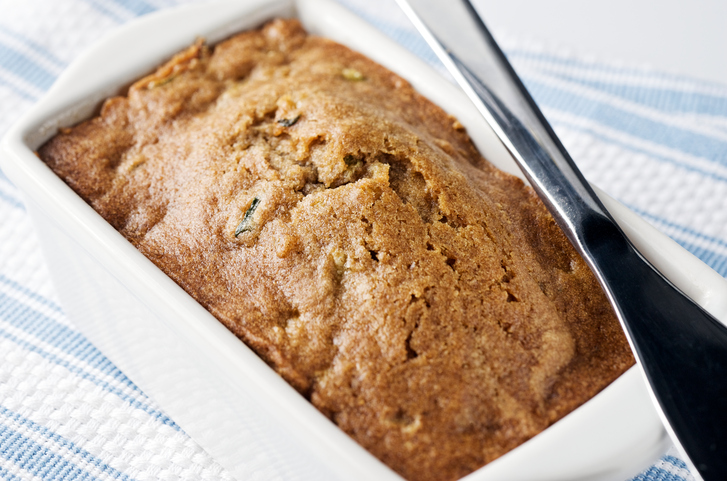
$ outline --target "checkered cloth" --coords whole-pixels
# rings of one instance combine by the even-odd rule
[[[35,235],[18,192],[0,171],[0,478],[9,480],[174,479],[232,479],[223,468],[183,432],[164,412],[78,332],[57,302]],[[497,31],[509,58],[585,175],[725,276],[727,272],[727,87],[617,64],[587,59]],[[195,0],[0,0],[0,135],[47,90],[66,66],[85,48],[114,27],[152,11]],[[342,0],[347,6],[437,68],[442,68],[391,0]],[[672,450],[657,463],[634,479],[646,481],[694,479]]]

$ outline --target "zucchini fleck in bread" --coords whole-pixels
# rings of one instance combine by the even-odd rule
[[[454,480],[478,468],[524,442],[593,396],[634,363],[625,338],[597,282],[534,194],[520,180],[498,171],[479,155],[460,123],[414,91],[406,81],[361,55],[331,41],[307,35],[297,21],[274,20],[258,31],[242,33],[212,48],[197,43],[130,87],[128,95],[107,99],[98,117],[61,132],[38,151],[44,161],[123,235],[253,349],[304,396],[360,444],[409,480]]]

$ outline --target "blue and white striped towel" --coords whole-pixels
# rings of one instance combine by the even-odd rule
[[[77,331],[56,301],[34,232],[15,188],[0,171],[0,478],[9,480],[174,479],[232,479],[229,475]],[[505,37],[502,45],[525,82],[587,177],[657,226],[720,273],[727,273],[727,87],[645,70],[592,61]],[[20,2],[0,1],[0,135],[47,90],[63,69],[86,47],[115,26],[151,11],[196,0],[25,0]],[[346,5],[436,67],[436,60],[390,0],[342,0]],[[677,481],[693,479],[682,461],[672,451],[635,479],[642,481]]]

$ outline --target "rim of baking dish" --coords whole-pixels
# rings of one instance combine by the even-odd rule
[[[237,31],[255,26],[274,16],[297,16],[311,33],[324,35],[359,51],[407,79],[421,93],[458,118],[485,156],[500,168],[521,177],[519,170],[481,117],[460,90],[411,53],[332,0],[249,0],[245,1],[219,0],[203,4],[187,5],[151,14],[121,27],[81,56],[67,69],[50,90],[7,134],[0,145],[0,162],[8,177],[68,234],[150,308],[162,304],[176,313],[189,335],[214,348],[210,355],[216,363],[226,363],[224,374],[234,382],[236,370],[255,385],[256,396],[289,425],[290,433],[315,453],[318,460],[340,476],[351,479],[401,479],[351,439],[310,404],[196,302],[133,247],[36,157],[33,151],[59,129],[89,117],[103,99],[118,92],[124,85],[148,72],[202,34],[213,44]],[[599,394],[537,436],[497,460],[467,476],[470,481],[483,479],[514,480],[612,479],[633,474],[663,453],[668,441],[650,401],[639,370],[633,367]],[[727,319],[727,280],[622,205],[596,189],[604,203],[637,247],[673,282],[719,319]],[[157,35],[162,26],[170,26],[173,21],[177,27],[164,30],[166,35]],[[146,46],[142,51],[121,45]],[[174,418],[185,431],[185,420]],[[193,429],[188,433],[197,440]]]

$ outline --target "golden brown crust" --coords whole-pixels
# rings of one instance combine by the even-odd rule
[[[497,170],[481,158],[458,122],[415,92],[406,81],[364,57],[330,41],[307,35],[296,21],[275,20],[259,31],[240,34],[210,50],[198,43],[131,87],[127,96],[108,99],[99,116],[55,137],[39,151],[42,158],[106,219],[354,439],[410,480],[452,480],[463,476],[527,440],[594,395],[634,363],[623,334],[595,280],[530,189],[519,180]]]

